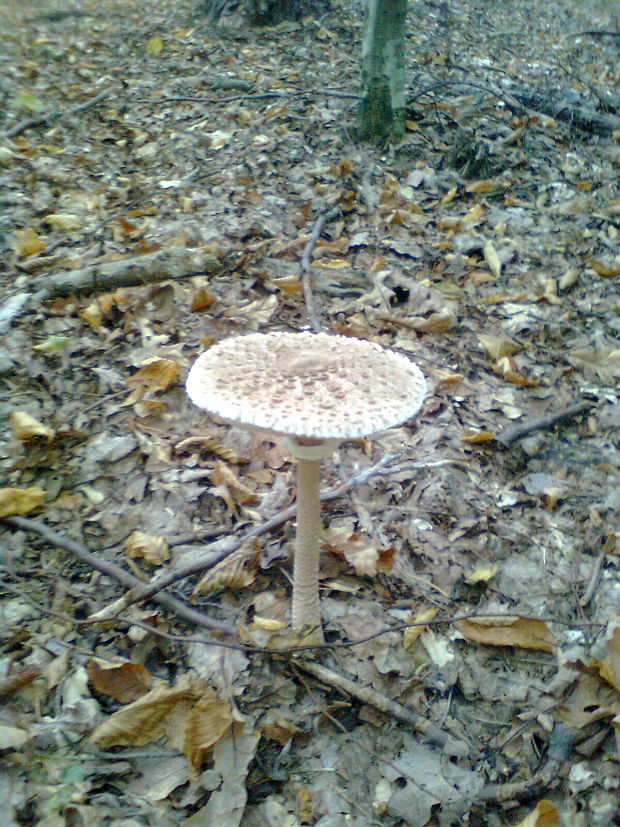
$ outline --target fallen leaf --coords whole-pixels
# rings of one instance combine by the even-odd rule
[[[233,720],[230,705],[202,680],[193,675],[183,674],[173,688],[162,684],[151,690],[137,700],[114,713],[94,730],[90,737],[90,742],[102,747],[117,746],[141,746],[164,737],[171,748],[183,751],[187,757],[192,771],[197,772],[200,768],[205,755],[227,732]]]
[[[537,803],[535,809],[514,827],[559,827],[560,823],[559,816],[556,807],[550,801],[543,799]]]
[[[42,437],[51,441],[55,435],[55,430],[43,424],[26,412],[22,411],[13,411],[9,416],[9,421],[13,436],[20,441],[24,442],[37,437]]]
[[[478,336],[480,342],[487,352],[490,357],[496,361],[506,356],[510,356],[522,350],[523,347],[506,335],[502,334],[497,336],[485,335]]]
[[[152,677],[148,669],[141,664],[128,662],[120,663],[112,663],[95,658],[88,662],[86,668],[90,681],[97,692],[108,696],[121,703],[129,703],[144,695],[148,691],[152,681]]]
[[[168,543],[165,537],[156,535],[152,535],[139,531],[134,531],[126,540],[124,548],[124,552],[130,557],[136,559],[143,559],[147,562],[153,565],[160,565],[170,558]]]
[[[403,648],[407,651],[429,627],[426,625],[422,625],[434,619],[437,614],[437,609],[433,608],[427,608],[420,611],[408,621],[414,624],[403,631]]]
[[[502,265],[496,250],[492,242],[487,240],[483,248],[483,255],[491,273],[497,278],[501,275],[501,271]]]
[[[150,38],[146,46],[146,50],[148,54],[155,56],[159,54],[163,51],[164,47],[164,43],[161,37],[155,36]]]
[[[27,489],[11,488],[4,488],[0,489],[0,518],[13,515],[22,515],[30,512],[42,504],[46,497],[46,491],[36,487],[26,488]]]
[[[482,430],[468,429],[459,436],[460,441],[472,444],[489,442],[495,440],[495,433],[487,430]]]
[[[211,568],[199,581],[192,594],[192,598],[202,595],[209,594],[224,588],[242,589],[248,586],[254,581],[260,562],[261,545],[258,538],[252,538],[241,545],[241,547]]]
[[[594,659],[592,661],[593,665],[599,670],[599,673],[603,679],[617,690],[620,691],[620,626],[616,626],[612,636],[607,642],[606,648],[608,653],[602,660]]]
[[[481,567],[476,569],[470,574],[465,577],[465,582],[471,585],[482,582],[486,583],[494,577],[499,570],[499,566]]]
[[[494,617],[460,621],[455,625],[468,641],[498,646],[514,646],[518,648],[537,650],[551,652],[555,651],[555,641],[546,623],[542,621],[525,619],[514,617]]]
[[[41,238],[33,228],[26,228],[21,230],[17,230],[12,240],[11,245],[13,250],[19,258],[26,258],[34,254],[42,252],[46,249],[47,245],[45,241]]]
[[[136,390],[140,388],[152,393],[165,390],[176,381],[181,369],[181,365],[174,361],[167,359],[156,359],[138,369],[138,371],[126,380],[126,384]]]

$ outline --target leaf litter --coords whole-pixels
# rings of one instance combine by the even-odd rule
[[[263,30],[250,28],[232,3],[214,29],[198,9],[100,0],[91,10],[4,3],[9,28],[0,157],[5,255],[1,280],[2,527],[1,785],[7,824],[384,825],[518,824],[537,827],[616,824],[620,789],[618,438],[618,132],[584,131],[584,111],[618,113],[614,20],[607,4],[547,4],[533,17],[521,3],[512,4],[508,30],[502,5],[422,4],[411,10],[409,52],[411,86],[405,139],[377,148],[352,139],[362,25],[358,6],[334,0],[332,14]],[[281,650],[295,642],[289,632],[292,463],[281,443],[207,421],[185,398],[183,380],[195,354],[228,335],[307,326],[301,259],[317,219],[338,207],[309,252],[316,312],[323,328],[397,348],[418,362],[435,387],[416,426],[393,429],[371,442],[346,442],[323,471],[326,490],[360,479],[327,504],[321,578],[328,645],[310,656],[320,672]],[[194,560],[205,562],[168,585],[177,610],[140,599],[140,588]],[[127,594],[101,561],[118,565],[133,578]],[[465,751],[451,753],[421,723],[431,724]],[[550,114],[551,90],[564,89],[564,108]]]

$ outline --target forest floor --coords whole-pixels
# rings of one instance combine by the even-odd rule
[[[250,28],[233,8],[214,25],[188,3],[142,0],[4,0],[0,138],[0,342],[1,484],[0,794],[4,824],[243,827],[449,825],[601,827],[620,824],[620,447],[620,230],[620,15],[618,3],[459,0],[411,3],[408,38],[409,94],[406,137],[377,146],[355,142],[362,4],[335,1],[332,14],[263,30]],[[321,570],[325,647],[296,652],[288,629],[295,467],[281,444],[210,420],[187,400],[183,382],[195,357],[216,340],[245,332],[306,329],[312,319],[324,329],[392,347],[420,364],[432,389],[418,418],[369,440],[345,441],[323,467],[325,536]],[[172,573],[147,601],[135,588]]]

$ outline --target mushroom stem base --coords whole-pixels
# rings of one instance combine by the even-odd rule
[[[320,460],[298,459],[297,464],[298,485],[297,498],[297,531],[294,564],[292,613],[292,629],[298,633],[306,633],[321,629],[319,585],[318,581],[320,552],[319,543],[321,523],[320,516],[319,482],[320,478]]]

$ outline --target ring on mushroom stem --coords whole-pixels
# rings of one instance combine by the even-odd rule
[[[297,460],[297,526],[293,580],[292,623],[294,632],[311,635],[313,643],[322,638],[318,577],[320,522],[319,479],[321,459],[330,454],[340,440],[367,436],[403,423],[419,411],[427,392],[426,382],[420,369],[406,357],[367,341],[329,334],[273,332],[265,334],[257,333],[224,340],[199,356],[190,371],[186,386],[189,397],[198,406],[230,423],[286,437],[286,445]]]

